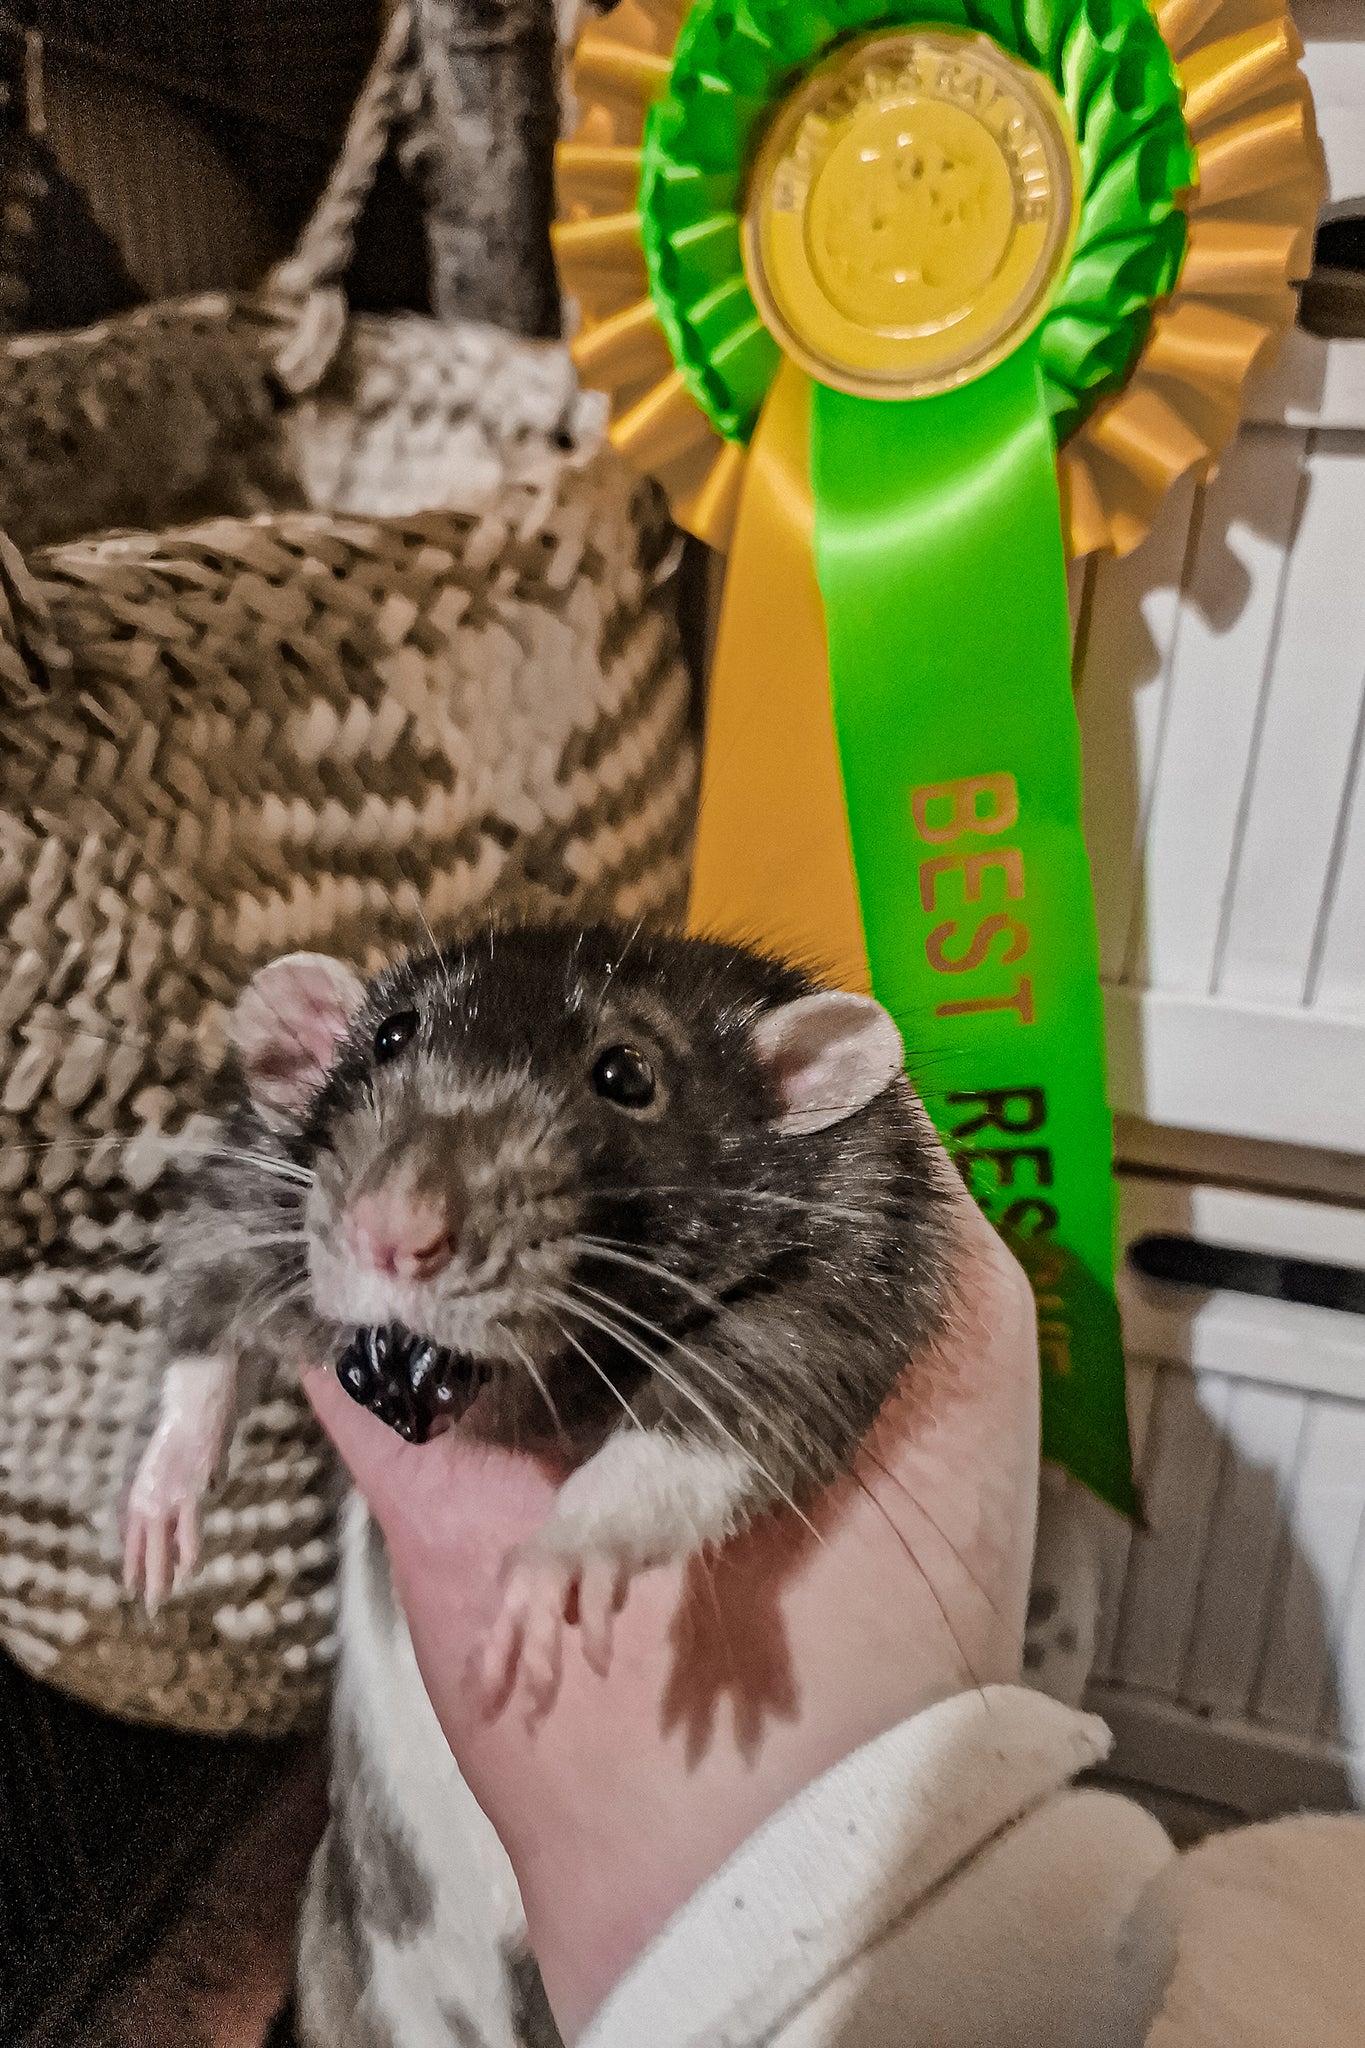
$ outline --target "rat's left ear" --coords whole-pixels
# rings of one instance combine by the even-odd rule
[[[840,991],[818,991],[761,1014],[750,1029],[753,1046],[773,1082],[784,1108],[775,1125],[783,1133],[795,1135],[827,1128],[853,1114],[885,1090],[903,1072],[904,1056],[900,1034],[888,1013],[871,997]]]

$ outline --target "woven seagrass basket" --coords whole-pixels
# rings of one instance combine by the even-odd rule
[[[252,967],[281,949],[330,949],[365,967],[436,930],[495,913],[671,918],[682,910],[697,772],[688,693],[668,588],[675,541],[657,496],[633,481],[604,444],[602,415],[578,394],[564,351],[476,327],[411,318],[337,324],[334,287],[308,284],[283,327],[256,308],[206,318],[172,305],[50,344],[43,418],[90,414],[88,366],[119,358],[133,399],[82,447],[86,466],[112,459],[78,516],[130,525],[192,503],[237,512],[258,499],[286,509],[40,547],[44,492],[16,481],[12,376],[31,376],[42,350],[0,356],[0,495],[26,546],[0,539],[0,1639],[28,1669],[108,1710],[191,1729],[281,1732],[321,1712],[332,1649],[334,1472],[297,1389],[272,1387],[241,1430],[227,1478],[205,1515],[202,1569],[152,1624],[119,1589],[117,1509],[154,1383],[158,1231],[177,1156],[209,1141],[204,1107],[222,1052],[224,1011]],[[205,335],[206,391],[244,332],[269,333],[327,365],[308,395],[269,415],[278,431],[237,466],[210,389],[205,459],[190,486],[133,460],[159,374],[183,397],[186,336]],[[392,107],[404,23],[397,15],[352,125],[325,269],[337,270],[381,106]]]
[[[330,1650],[332,1496],[327,1466],[298,1394],[278,1387],[248,1420],[228,1483],[206,1516],[203,1571],[151,1624],[118,1592],[116,1504],[148,1401],[155,1354],[157,1222],[174,1142],[203,1143],[199,1111],[222,1048],[222,1013],[255,963],[296,946],[334,951],[367,967],[436,928],[489,912],[672,917],[682,906],[695,775],[687,683],[659,574],[670,534],[607,455],[550,493],[511,485],[494,512],[378,522],[301,513],[70,545],[34,557],[35,585],[12,568],[0,773],[0,1636],[28,1668],[107,1708],[196,1728],[282,1729],[317,1706]]]
[[[154,529],[211,516],[306,508],[391,515],[434,509],[474,510],[511,477],[549,487],[583,434],[595,446],[603,400],[580,393],[564,347],[521,339],[484,324],[406,314],[349,316],[342,283],[354,253],[354,233],[385,151],[396,142],[415,154],[436,117],[407,0],[395,0],[332,173],[294,251],[253,294],[206,294],[154,304],[77,331],[20,335],[0,341],[0,526],[22,549],[120,527]]]

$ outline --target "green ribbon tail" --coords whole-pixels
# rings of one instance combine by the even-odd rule
[[[1115,1205],[1093,896],[1082,830],[1079,735],[1072,696],[1070,632],[1055,453],[1034,337],[970,387],[907,402],[865,400],[814,385],[810,439],[817,571],[826,609],[834,717],[872,985],[903,1031],[909,1071],[972,1192],[1026,1265],[1039,1306],[1044,1453],[1125,1514],[1135,1510],[1115,1272]]]

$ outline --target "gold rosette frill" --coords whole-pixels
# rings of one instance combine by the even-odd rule
[[[1295,320],[1295,284],[1306,276],[1323,181],[1309,91],[1298,64],[1303,50],[1285,5],[1248,0],[1166,0],[1152,11],[1177,68],[1197,170],[1181,201],[1189,229],[1173,289],[1150,311],[1150,324],[1120,389],[1102,397],[1061,444],[1058,463],[1068,554],[1128,553],[1143,540],[1165,492],[1189,471],[1206,477],[1237,428],[1247,380]],[[699,403],[671,348],[647,275],[638,206],[645,114],[669,90],[675,42],[688,9],[672,0],[624,0],[580,36],[572,72],[581,118],[558,153],[556,250],[565,290],[581,314],[572,352],[584,381],[611,394],[613,443],[627,459],[665,484],[679,525],[718,549],[727,547],[738,501],[747,440],[724,435]],[[917,23],[935,10],[907,11]]]

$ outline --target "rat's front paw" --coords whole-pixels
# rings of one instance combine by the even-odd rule
[[[125,1519],[123,1568],[125,1589],[134,1594],[141,1592],[149,1614],[155,1614],[169,1590],[182,1584],[197,1563],[199,1545],[198,1510],[212,1475],[212,1459],[206,1459],[202,1444],[176,1431],[156,1434],[142,1457],[130,1492]]]
[[[488,1709],[498,1712],[521,1687],[533,1715],[545,1714],[553,1706],[562,1678],[565,1628],[577,1626],[586,1662],[603,1677],[610,1668],[613,1618],[624,1601],[631,1569],[624,1557],[597,1551],[572,1551],[532,1541],[514,1554],[506,1574],[500,1610],[487,1639],[480,1662],[480,1683]]]

